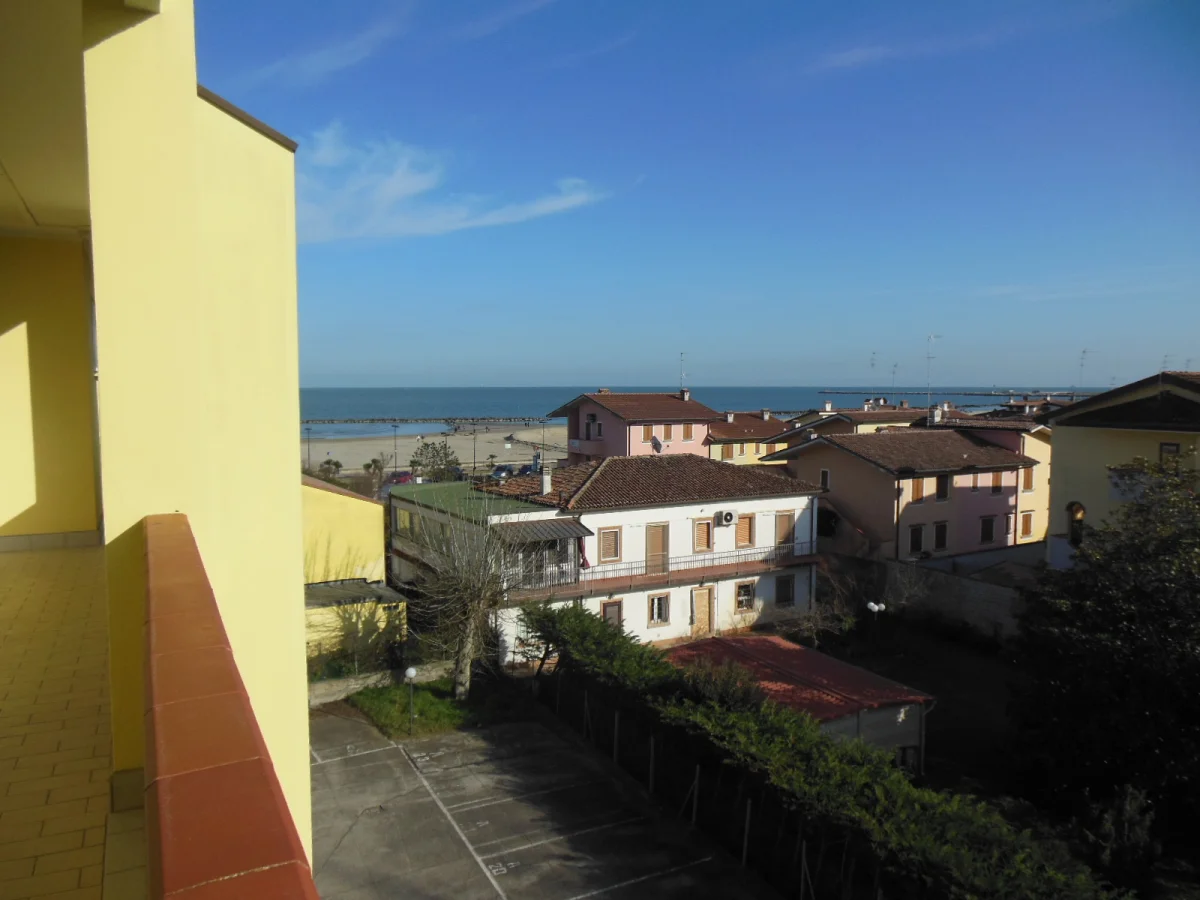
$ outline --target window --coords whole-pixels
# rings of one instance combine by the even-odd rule
[[[979,488],[979,472],[973,472],[971,478],[971,492],[978,492]]]
[[[763,451],[763,445],[760,443],[755,443],[755,447],[754,451],[755,455],[762,455]]]
[[[662,594],[649,597],[649,613],[648,617],[649,625],[653,626],[658,625],[664,625],[669,623],[669,610],[670,594]]]
[[[1028,537],[1032,536],[1033,530],[1033,512],[1025,512],[1021,514],[1021,524],[1020,537]]]
[[[618,600],[617,601],[605,602],[601,604],[602,616],[606,622],[621,628],[623,620],[622,605],[622,601]]]
[[[1028,492],[1034,490],[1034,470],[1032,467],[1028,467],[1022,470],[1022,490]]]
[[[827,490],[830,488],[830,471],[827,469],[820,469],[820,485],[822,489]]]
[[[673,424],[664,424],[663,429],[663,441],[671,441],[673,438]]]
[[[946,550],[948,539],[948,523],[944,521],[934,523],[934,551]]]
[[[734,445],[726,443],[721,445],[721,460],[731,460],[733,457]]]
[[[777,606],[789,606],[793,604],[795,599],[795,580],[794,575],[784,575],[776,576],[775,583],[775,601]]]
[[[739,611],[753,610],[755,603],[755,582],[743,582],[735,584],[735,609]]]
[[[1011,512],[1005,515],[1005,535],[1010,536],[1013,534],[1014,516]]]
[[[694,523],[694,552],[703,552],[712,551],[713,521],[706,519],[704,520],[696,520]]]
[[[1003,472],[999,471],[992,472],[991,491],[992,494],[997,494],[1001,493],[1003,485]]]
[[[599,552],[600,562],[610,562],[619,561],[621,557],[621,528],[602,528],[598,530]]]
[[[776,533],[776,545],[780,546],[794,543],[795,515],[795,511],[782,511],[776,513],[775,521]]]
[[[746,456],[746,445],[743,441],[738,444],[738,456]]]
[[[924,525],[917,525],[909,527],[909,550],[910,554],[920,554],[923,550],[923,535]]]
[[[412,529],[412,515],[410,511],[405,509],[395,508],[395,523],[394,528],[398,533],[407,535]]]
[[[1165,463],[1169,460],[1176,461],[1180,454],[1180,443],[1164,442],[1159,444],[1159,458],[1160,464]]]
[[[911,503],[921,503],[924,501],[925,491],[924,479],[915,477],[912,481],[912,494]]]
[[[738,517],[736,528],[736,544],[738,548],[747,547],[752,547],[755,543],[755,515],[751,514],[745,514]]]
[[[596,430],[596,436],[598,439],[603,437],[603,427],[601,422],[597,422],[595,426]]]
[[[946,474],[936,476],[936,501],[941,502],[947,501],[950,498],[951,476]]]
[[[651,443],[653,437],[654,425],[642,425],[642,443]]]
[[[996,516],[981,517],[980,524],[980,543],[983,544],[993,543],[995,539],[995,532]]]
[[[685,423],[682,427],[682,438],[685,442],[694,440],[693,425],[690,423]]]

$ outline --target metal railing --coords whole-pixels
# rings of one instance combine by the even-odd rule
[[[548,589],[570,586],[588,586],[597,582],[626,581],[642,578],[653,579],[660,575],[664,583],[670,584],[675,576],[695,576],[707,570],[725,569],[721,574],[735,577],[743,570],[757,573],[770,566],[784,566],[816,552],[814,542],[803,541],[768,547],[755,547],[720,553],[698,552],[686,556],[653,558],[634,562],[597,564],[584,568],[574,562],[534,568],[522,568],[511,573],[510,589],[519,591]]]

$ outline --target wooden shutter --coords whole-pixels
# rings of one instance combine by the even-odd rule
[[[642,439],[643,443],[651,443],[653,436],[653,425],[642,425]]]
[[[600,546],[600,558],[602,561],[607,560],[615,560],[619,558],[620,554],[620,547],[619,532],[617,529],[601,530],[599,534]]]
[[[750,515],[743,515],[738,517],[737,526],[737,547],[743,547],[752,546],[754,542],[753,526],[754,522],[754,516]]]
[[[1021,537],[1028,537],[1032,535],[1033,527],[1033,513],[1028,512],[1022,513],[1021,522]]]
[[[682,425],[683,431],[683,441],[689,441],[693,440],[693,426],[690,422]]]
[[[793,543],[794,539],[795,515],[795,511],[777,512],[775,521],[776,527],[776,545],[784,545]]]
[[[971,491],[978,491],[979,485],[979,474],[980,473],[976,472],[972,474]]]
[[[916,503],[923,501],[925,494],[925,486],[923,478],[914,478],[912,481],[912,502]]]
[[[1030,491],[1034,489],[1034,471],[1032,467],[1028,467],[1023,470],[1023,489],[1026,491]]]
[[[669,424],[665,424],[663,427],[663,441],[669,441],[673,439],[673,425]]]
[[[1002,490],[1002,483],[1003,473],[1000,471],[996,471],[992,473],[992,480],[991,489],[992,493],[1000,493]]]
[[[695,540],[694,549],[697,551],[710,550],[712,547],[712,533],[713,523],[709,520],[699,520],[694,523],[695,535]]]
[[[724,460],[729,460],[733,458],[733,444],[721,444],[721,458]]]

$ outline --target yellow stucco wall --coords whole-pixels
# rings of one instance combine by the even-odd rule
[[[384,579],[385,523],[384,506],[365,498],[357,498],[302,484],[305,583],[360,578],[375,581]]]
[[[0,495],[0,536],[96,530],[97,526],[90,301],[87,292],[84,247],[79,240],[0,237],[0,397],[0,471],[4,480]]]
[[[714,460],[741,465],[750,464],[760,464],[762,456],[766,455],[770,452],[775,452],[770,448],[783,449],[785,444],[781,442],[776,444],[758,443],[750,441],[744,444],[745,451],[744,455],[739,455],[739,444],[725,445],[714,443],[708,444],[709,457]],[[732,446],[733,457],[729,460],[722,457],[722,446]],[[755,452],[757,448],[761,448],[761,452]]]
[[[1082,503],[1086,510],[1086,522],[1096,526],[1112,514],[1121,501],[1112,496],[1108,467],[1127,463],[1140,456],[1157,463],[1159,456],[1159,445],[1164,442],[1179,443],[1184,453],[1200,444],[1198,436],[1190,433],[1071,427],[1063,423],[1055,423],[1052,440],[1054,466],[1050,492],[1049,535],[1063,535],[1068,529],[1066,507],[1073,502]]]
[[[1022,435],[1021,452],[1025,455],[1037,460],[1039,464],[1033,468],[1034,489],[1028,493],[1022,489],[1018,495],[1018,514],[1016,523],[1017,539],[1019,543],[1032,543],[1046,539],[1049,520],[1050,488],[1052,477],[1052,435],[1044,430]],[[1031,535],[1022,537],[1020,533],[1020,517],[1027,512],[1033,512],[1033,529]]]
[[[295,452],[298,397],[293,158],[287,151],[197,97],[191,0],[162,0],[161,12],[89,49],[85,56],[90,193],[99,377],[99,426],[109,588],[114,768],[141,766],[141,629],[136,586],[142,574],[136,524],[147,514],[180,511],[189,517],[237,662],[299,833],[310,848],[311,832],[300,493],[296,490]]]

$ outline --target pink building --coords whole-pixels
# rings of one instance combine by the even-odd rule
[[[705,444],[710,423],[722,418],[717,412],[693,399],[688,389],[667,393],[619,393],[603,389],[593,393],[584,394],[548,414],[553,418],[566,417],[568,425],[569,464],[617,456],[691,453],[707,456]]]
[[[789,474],[827,489],[820,503],[839,517],[834,550],[885,559],[914,559],[969,553],[1018,544],[1018,523],[1023,523],[1023,503],[1033,502],[1023,488],[1031,481],[1023,472],[1037,465],[1039,461],[965,430],[902,428],[892,431],[863,434],[819,435],[773,455],[773,459],[787,459]]]

